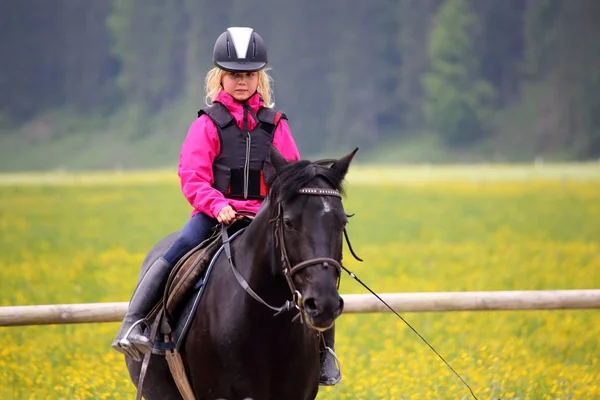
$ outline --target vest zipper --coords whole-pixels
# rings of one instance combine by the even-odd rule
[[[248,199],[249,183],[249,170],[250,158],[251,138],[248,125],[248,115],[250,107],[245,103],[242,104],[244,113],[243,114],[244,130],[246,133],[246,150],[244,166],[244,199]]]
[[[245,132],[247,133],[246,142],[246,157],[244,167],[244,199],[248,199],[249,183],[249,171],[250,157],[251,141],[251,137],[250,132]]]

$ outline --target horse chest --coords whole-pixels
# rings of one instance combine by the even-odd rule
[[[210,337],[210,341],[203,340],[202,346],[205,351],[196,352],[192,363],[200,368],[193,376],[198,378],[194,385],[200,393],[213,393],[227,399],[248,398],[264,400],[274,399],[305,400],[315,398],[318,388],[319,363],[318,358],[318,338],[316,332],[308,329],[297,321],[290,324],[292,315],[285,315],[274,321],[272,315],[266,320],[243,327],[236,323],[228,329],[205,331]],[[221,320],[219,325],[226,326]]]

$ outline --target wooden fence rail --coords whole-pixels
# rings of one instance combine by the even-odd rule
[[[600,309],[600,289],[590,289],[586,290],[551,290],[527,291],[457,292],[388,293],[379,295],[399,313],[406,312],[476,311],[505,310],[545,310],[568,309]],[[14,326],[83,323],[116,322],[122,320],[127,308],[128,302],[15,306],[0,307],[0,326]],[[345,303],[344,313],[376,313],[389,311],[380,301],[370,294],[347,294],[343,296]]]

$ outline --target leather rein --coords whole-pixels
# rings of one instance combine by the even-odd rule
[[[284,275],[288,284],[292,296],[292,300],[287,300],[283,305],[278,307],[270,305],[259,296],[251,287],[235,266],[231,255],[230,240],[225,223],[221,225],[221,231],[224,249],[233,273],[241,287],[252,297],[257,301],[275,312],[275,315],[294,309],[300,310],[300,318],[304,322],[304,311],[301,293],[297,289],[293,281],[294,275],[306,268],[316,265],[333,266],[338,272],[338,286],[342,268],[343,268],[340,262],[332,258],[326,257],[318,257],[302,261],[292,266],[288,256],[283,231],[283,209],[280,201],[277,206],[278,210],[277,216],[271,222],[275,222],[275,244],[280,250],[280,259]],[[302,188],[298,190],[298,194],[318,196],[330,196],[342,199],[342,197],[338,190],[319,188]],[[357,260],[362,261],[353,251],[346,229],[344,227],[344,237],[352,254]]]

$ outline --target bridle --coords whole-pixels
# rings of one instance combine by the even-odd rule
[[[300,312],[303,319],[304,311],[301,292],[297,289],[293,280],[294,275],[305,268],[316,265],[333,266],[337,271],[337,281],[336,285],[338,288],[342,269],[340,262],[330,257],[318,257],[302,261],[293,266],[290,262],[283,233],[283,207],[279,201],[277,216],[271,222],[275,222],[275,244],[280,250],[281,259],[280,260],[283,268],[283,272],[293,297],[294,305]],[[330,196],[342,199],[341,195],[338,191],[333,189],[313,188],[302,188],[298,190],[298,194],[318,196]]]
[[[296,287],[293,281],[293,277],[300,271],[306,268],[317,265],[333,266],[337,270],[338,276],[338,286],[341,273],[343,267],[339,261],[328,257],[318,257],[302,261],[293,266],[289,259],[283,232],[283,208],[280,201],[277,205],[277,214],[275,218],[269,221],[275,224],[274,228],[275,238],[275,245],[280,249],[280,259],[283,269],[283,273],[285,277],[292,295],[292,300],[288,300],[280,307],[272,306],[265,301],[250,287],[248,283],[235,266],[232,259],[230,245],[230,239],[225,225],[221,225],[221,230],[224,248],[232,271],[238,282],[249,295],[262,304],[274,311],[276,315],[294,309],[298,310],[302,322],[304,322],[304,310],[301,293]],[[342,199],[340,192],[334,189],[318,188],[314,188],[308,187],[299,189],[297,193],[301,195],[322,196],[330,196]],[[344,230],[344,235],[349,248],[354,257],[360,260],[353,251],[345,227]]]

